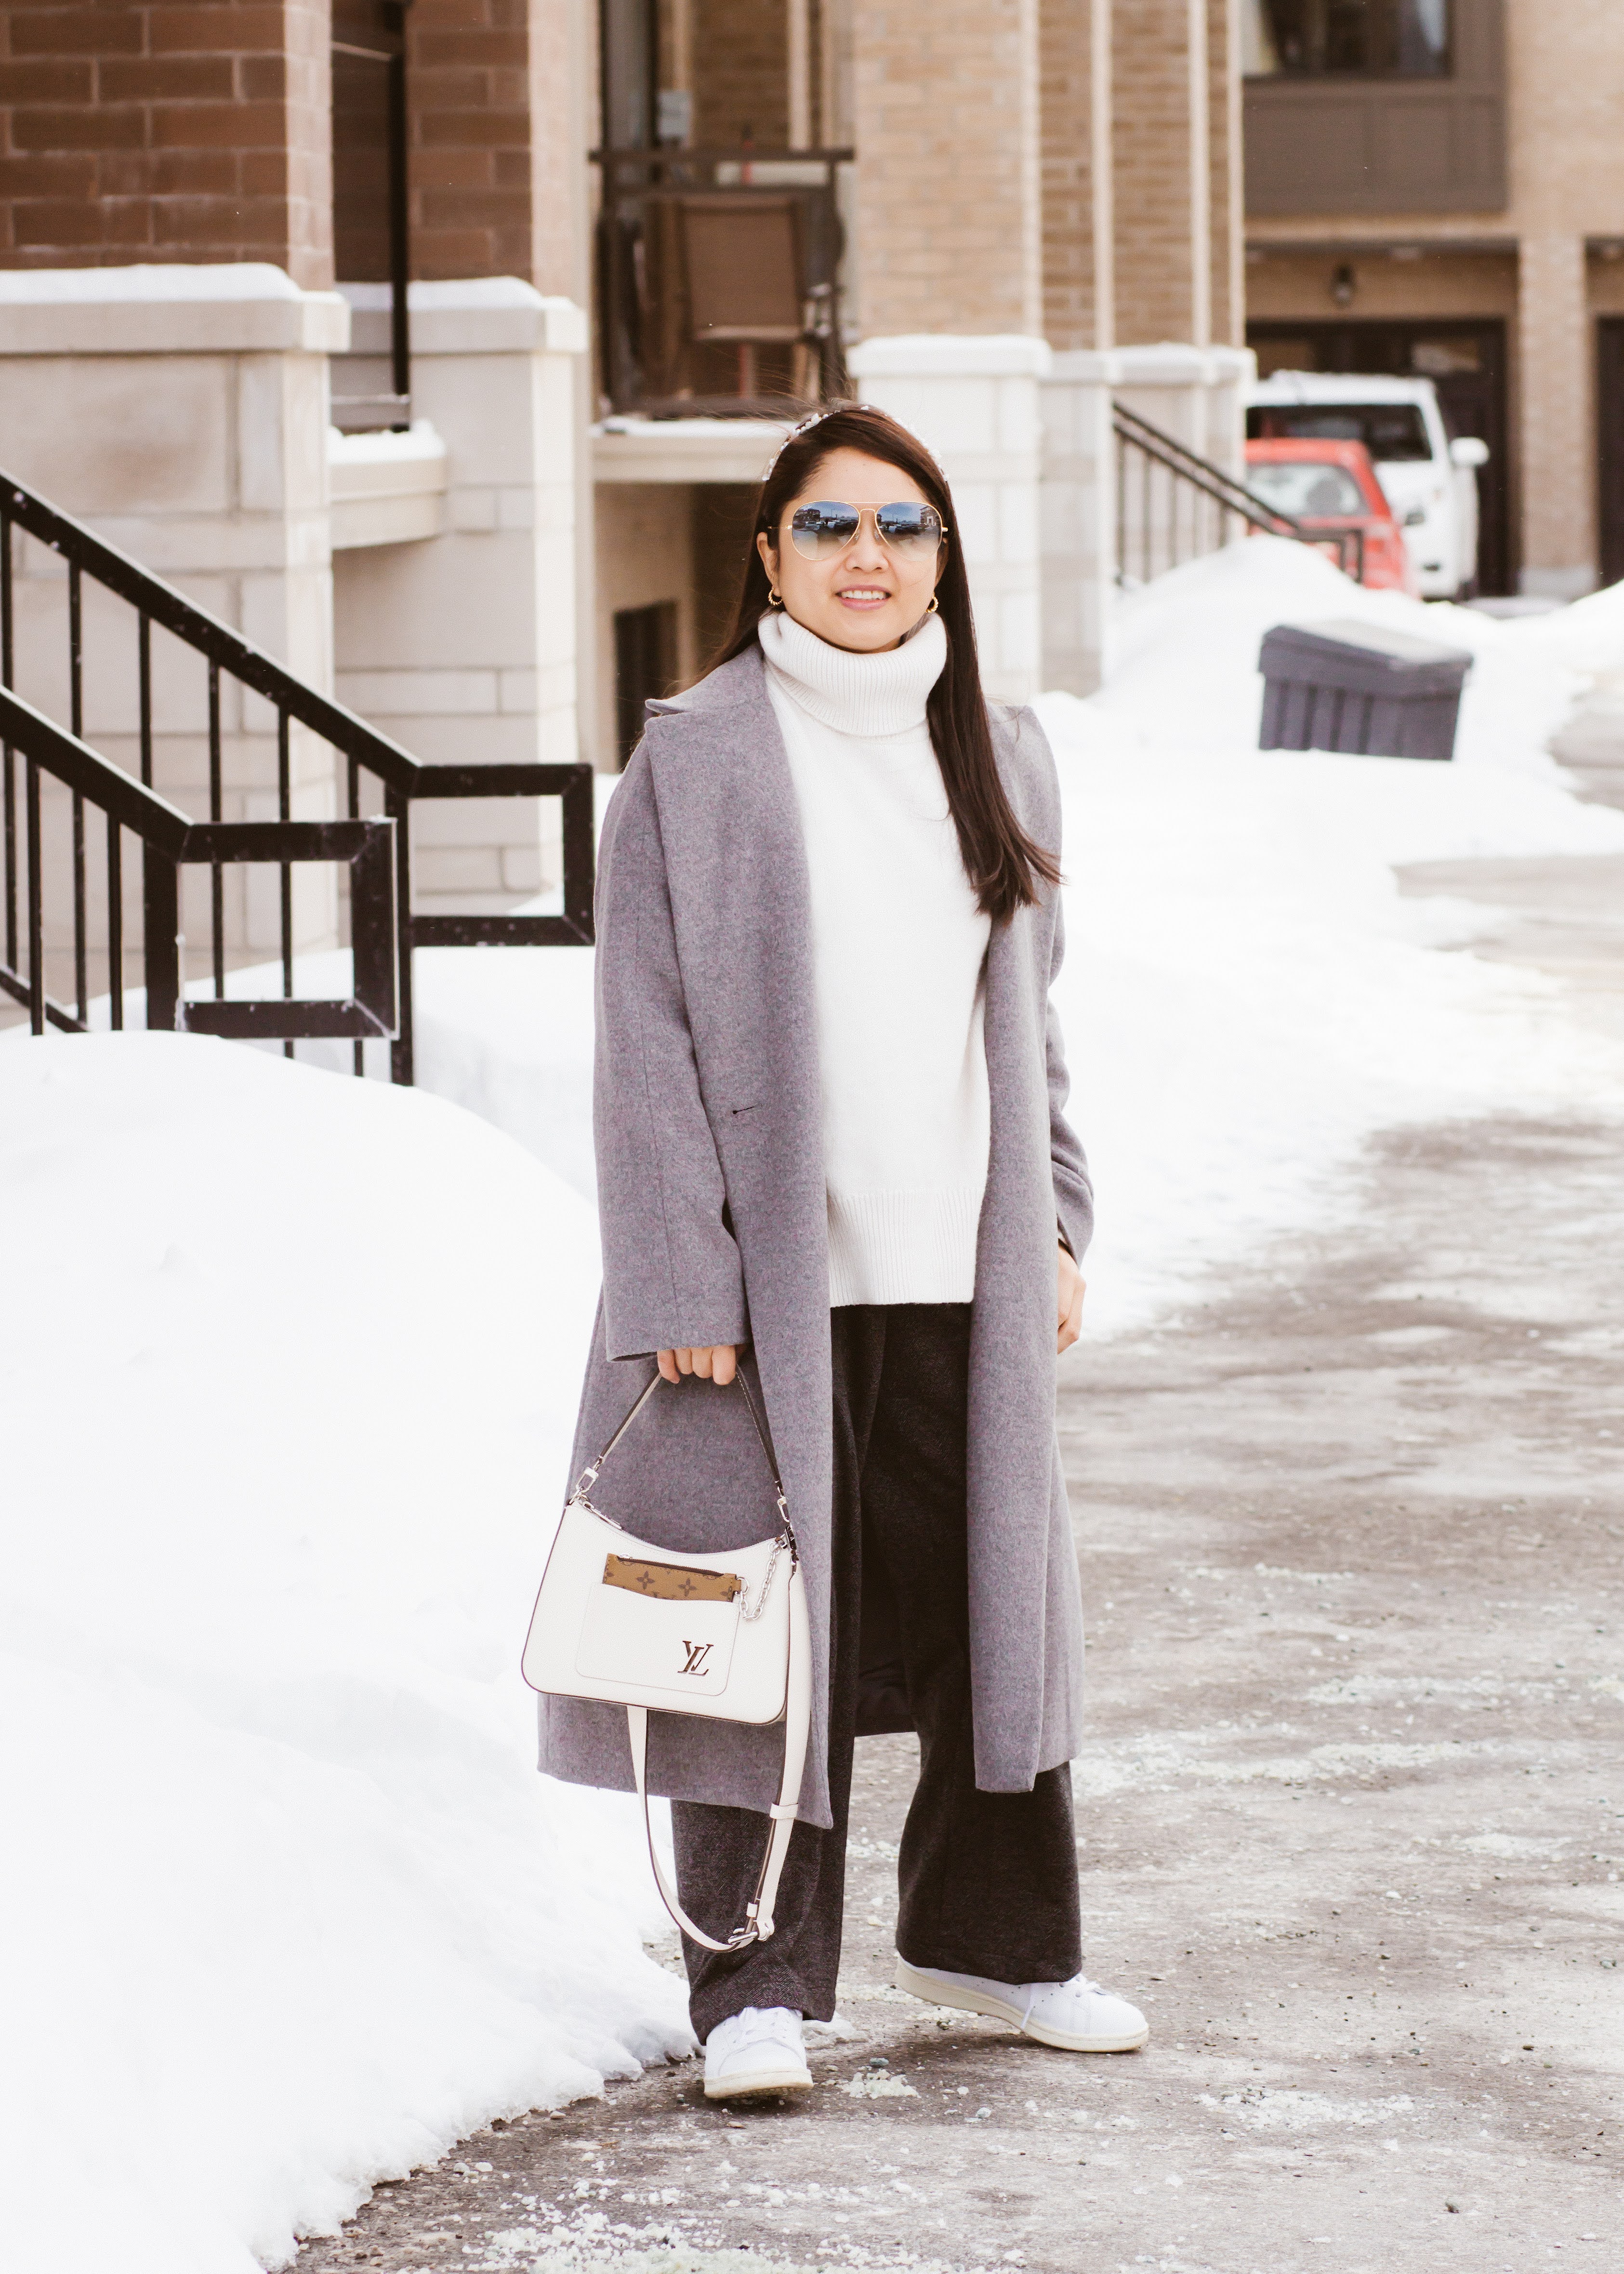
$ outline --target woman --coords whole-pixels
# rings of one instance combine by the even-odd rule
[[[604,1445],[656,1366],[674,1389],[654,1398],[598,1491],[604,1509],[676,1551],[726,1550],[769,1535],[775,1519],[762,1455],[742,1399],[722,1393],[742,1366],[761,1390],[801,1549],[814,1627],[813,1735],[771,1939],[737,1953],[684,1946],[710,2097],[808,2088],[801,2022],[832,2014],[839,1949],[847,1801],[854,1734],[917,1728],[921,1773],[900,1848],[897,1984],[929,2001],[1002,2016],[1049,2045],[1125,2051],[1146,2041],[1144,2016],[1083,1977],[1070,1778],[1082,1693],[1078,1575],[1054,1426],[1056,1353],[1077,1338],[1093,1201],[1083,1153],[1061,1112],[1069,1086],[1048,991],[1060,955],[1058,793],[1052,758],[1034,715],[992,710],[981,692],[967,583],[944,475],[918,440],[880,410],[846,405],[797,428],[768,472],[734,631],[717,666],[684,697],[655,704],[605,820],[598,886],[596,1122],[605,1280],[575,1449],[577,1470]],[[650,1716],[650,1783],[672,1796],[680,1896],[691,1917],[722,1939],[743,1914],[781,1764],[778,1732],[679,1716]],[[544,1698],[542,1766],[575,1781],[631,1788],[624,1717],[616,1708]]]

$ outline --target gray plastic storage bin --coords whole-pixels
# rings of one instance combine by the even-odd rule
[[[1448,761],[1453,755],[1461,691],[1471,659],[1469,652],[1356,621],[1337,620],[1308,626],[1277,625],[1265,635],[1259,661],[1266,682],[1259,748],[1319,750]]]

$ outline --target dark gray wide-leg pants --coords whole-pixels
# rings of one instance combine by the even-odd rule
[[[710,1954],[684,1938],[693,2025],[702,2042],[721,2020],[747,2007],[787,2007],[816,2020],[832,2015],[840,1951],[848,1803],[854,1735],[911,1725],[919,1731],[921,1768],[900,1846],[898,1950],[909,1962],[1016,1982],[1068,1979],[1081,1969],[1080,1928],[1070,1772],[1064,1766],[1041,1773],[1029,1794],[983,1794],[974,1785],[969,1652],[966,1493],[969,1305],[844,1306],[831,1312],[834,1385],[834,1554],[829,1776],[834,1828],[795,1826],[778,1899],[774,1937],[738,1954]],[[679,1802],[673,1809],[678,1886],[684,1909],[718,1939],[740,1922],[760,1864],[768,1819],[753,1811]]]

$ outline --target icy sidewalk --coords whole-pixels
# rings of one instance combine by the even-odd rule
[[[503,1135],[430,1096],[344,1081],[203,1038],[134,1035],[12,1042],[0,1055],[0,1434],[6,1567],[0,1629],[0,1766],[8,1865],[0,1883],[5,2054],[0,2092],[0,2185],[9,2274],[250,2274],[352,2210],[374,2178],[403,2173],[489,2119],[584,2094],[688,2044],[680,1987],[641,1950],[654,1904],[630,1803],[543,1784],[516,1655],[561,1479],[598,1274],[591,1209]]]

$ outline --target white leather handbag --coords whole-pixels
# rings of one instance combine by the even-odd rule
[[[777,1536],[735,1551],[684,1554],[643,1542],[594,1506],[589,1497],[607,1459],[664,1379],[657,1372],[598,1459],[584,1471],[569,1495],[543,1576],[523,1657],[524,1679],[538,1691],[625,1706],[635,1786],[642,1800],[653,1872],[666,1909],[687,1936],[712,1951],[738,1950],[772,1936],[774,1904],[797,1811],[809,1727],[811,1695],[810,1633],[803,1577],[780,1478],[756,1404],[742,1372],[737,1375],[771,1473],[781,1525]],[[712,1939],[688,1917],[665,1879],[652,1838],[646,1781],[647,1716],[650,1709],[759,1725],[785,1721],[785,1766],[758,1879],[743,1922],[724,1943]]]

